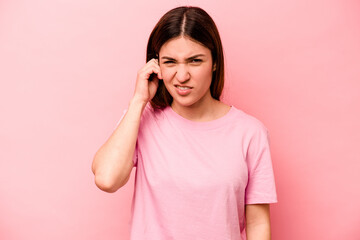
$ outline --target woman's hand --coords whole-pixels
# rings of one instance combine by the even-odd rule
[[[156,93],[158,86],[159,79],[162,79],[162,77],[159,64],[157,59],[154,58],[150,60],[138,71],[137,76],[135,89],[134,93],[134,97],[135,97],[139,100],[143,101],[146,103],[154,97]],[[151,81],[149,78],[152,73],[154,73]]]

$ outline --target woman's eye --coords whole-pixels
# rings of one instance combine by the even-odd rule
[[[189,62],[192,63],[199,63],[203,61],[200,59],[193,59]],[[171,60],[163,62],[163,64],[175,64],[175,61]]]
[[[194,63],[198,63],[203,61],[200,59],[192,59],[193,64]]]

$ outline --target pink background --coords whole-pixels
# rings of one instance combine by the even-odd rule
[[[195,1],[126,1],[2,0],[0,4],[0,107],[1,113],[0,136],[0,240],[128,239],[130,214],[135,168],[128,184],[112,195],[96,188],[91,170],[91,164],[94,154],[110,135],[134,91],[136,73],[145,63],[145,50],[149,34],[160,17],[171,8],[183,5],[191,5],[203,7],[217,23],[223,42],[226,64],[226,82],[223,101],[234,105],[261,120],[269,130],[279,203],[271,205],[272,235],[276,240],[333,239],[360,240],[360,186],[360,13],[360,2],[355,0],[273,1]]]

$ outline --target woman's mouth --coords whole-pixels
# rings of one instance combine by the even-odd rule
[[[176,85],[175,88],[176,86],[176,91],[177,91],[179,95],[187,95],[192,91],[192,87],[188,87],[182,86],[184,87]]]

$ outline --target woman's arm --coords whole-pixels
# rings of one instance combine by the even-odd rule
[[[95,176],[95,184],[104,191],[113,193],[126,184],[130,176],[131,171],[134,166],[133,158],[135,153],[136,145],[141,119],[142,114],[149,100],[150,100],[155,96],[158,86],[159,79],[162,79],[159,63],[157,59],[151,59],[138,71],[137,76],[135,89],[133,97],[130,102],[127,111],[110,137],[95,154],[92,165],[92,170]],[[153,80],[149,82],[149,78],[152,73],[156,73],[158,77],[153,78]]]
[[[92,170],[95,176],[95,184],[103,191],[111,193],[115,192],[127,182],[130,176],[131,171],[133,168],[134,164],[132,160],[134,155],[140,122],[142,113],[145,107],[146,103],[138,100],[135,96],[130,102],[127,112],[110,137],[95,154],[92,165]]]
[[[247,240],[270,240],[271,238],[270,223],[270,209],[269,204],[247,204],[249,205],[245,205],[246,225],[246,232]]]

